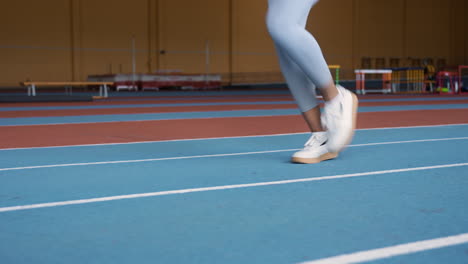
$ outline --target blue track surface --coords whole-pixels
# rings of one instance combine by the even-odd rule
[[[2,263],[276,263],[294,263],[428,239],[444,237],[468,232],[468,166],[365,175],[357,177],[178,194],[6,212],[0,212],[0,255]],[[298,165],[289,163],[289,156],[307,140],[307,134],[291,135],[90,146],[0,150],[0,209],[6,207],[173,190],[309,178],[463,163],[468,163],[468,125],[432,127],[360,130],[351,146],[338,159],[314,165]],[[467,244],[375,261],[375,263],[468,263]],[[29,166],[55,166],[63,167],[23,168]]]
[[[202,118],[243,117],[271,116],[296,115],[300,113],[298,109],[270,109],[266,110],[243,110],[221,111],[189,112],[159,113],[137,114],[100,115],[76,116],[41,117],[13,118],[0,118],[0,126],[27,125],[64,124],[92,123],[103,122],[143,121],[170,120],[181,119]],[[450,104],[446,105],[413,105],[391,106],[367,106],[359,107],[359,112],[374,112],[397,111],[420,110],[462,109],[468,109],[468,104]]]

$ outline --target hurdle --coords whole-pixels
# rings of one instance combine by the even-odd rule
[[[425,79],[424,72],[424,68],[420,67],[404,67],[402,68],[391,68],[392,72],[392,91],[395,93],[424,93],[426,84]]]
[[[468,83],[463,84],[463,69],[468,69],[468,65],[459,65],[458,69],[459,77],[458,83],[459,88],[459,92],[460,94],[464,94],[468,93]]]
[[[328,65],[328,67],[330,70],[334,70],[335,72],[335,84],[339,84],[340,80],[340,72],[341,66],[339,65]]]
[[[459,76],[459,72],[457,71],[439,71],[436,76],[437,84],[436,91],[440,94],[455,94],[460,93],[460,85],[459,87],[461,77]]]
[[[357,69],[356,71],[355,69],[356,79],[356,92],[357,94],[361,94],[363,95],[369,92],[380,93],[391,93],[392,91],[391,86],[392,74],[392,70],[386,69]],[[381,74],[382,76],[382,89],[374,89],[370,90],[365,88],[365,75],[367,74]]]

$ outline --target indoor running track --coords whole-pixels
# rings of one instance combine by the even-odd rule
[[[193,139],[97,144],[90,140],[89,144],[48,147],[22,144],[18,142],[4,145],[0,152],[0,263],[316,263],[468,263],[468,121],[449,124],[434,124],[363,128],[370,125],[361,124],[353,142],[337,159],[313,165],[298,165],[289,163],[290,155],[305,142],[309,135],[301,132],[254,135],[222,136]],[[14,125],[0,122],[3,128],[30,128],[38,126]],[[68,124],[54,125],[42,124],[52,130]],[[400,110],[409,116],[416,109]],[[361,107],[360,118],[366,113]],[[65,123],[74,119],[61,118]],[[381,120],[389,115],[382,112]]]

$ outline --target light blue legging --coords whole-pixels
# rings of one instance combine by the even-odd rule
[[[312,6],[318,2],[318,0],[268,0],[267,27],[270,34],[274,42],[278,55],[281,69],[289,88],[301,111],[305,112],[317,106],[318,102],[316,98],[316,87],[321,88],[325,87],[333,81],[330,71],[317,42],[313,36],[305,29],[308,16]]]

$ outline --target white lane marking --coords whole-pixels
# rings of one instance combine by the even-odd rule
[[[272,150],[266,151],[246,152],[235,153],[213,154],[204,155],[182,156],[176,157],[154,158],[149,159],[127,160],[108,161],[88,162],[79,163],[57,164],[42,165],[30,166],[16,167],[6,168],[0,168],[0,171],[9,171],[22,170],[33,169],[54,168],[61,167],[84,166],[96,165],[117,164],[131,163],[152,162],[158,161],[179,160],[187,159],[220,157],[237,156],[247,155],[266,154],[271,153],[290,152],[300,150],[298,149],[283,149],[281,150]],[[384,142],[371,143],[351,145],[347,147],[353,147],[376,146],[380,145],[403,144],[415,143],[428,142],[449,141],[460,140],[468,140],[468,137],[459,137],[455,138],[429,139],[404,141]]]
[[[16,170],[35,169],[46,168],[65,167],[78,166],[99,165],[112,164],[133,163],[148,162],[159,161],[176,160],[189,159],[200,158],[223,157],[232,156],[249,155],[271,153],[291,151],[295,151],[292,149],[287,149],[283,150],[262,151],[254,152],[235,153],[219,154],[204,155],[184,156],[176,157],[156,158],[150,159],[128,160],[111,161],[93,162],[81,163],[59,164],[46,165],[32,166],[19,167],[7,168],[0,168],[0,171],[9,171]]]
[[[243,136],[221,137],[202,138],[188,139],[159,140],[151,141],[137,141],[133,142],[113,143],[88,144],[74,145],[51,146],[37,147],[11,148],[0,149],[0,151],[17,150],[41,149],[48,148],[57,148],[78,147],[111,146],[121,145],[138,144],[162,143],[165,142],[180,142],[191,141],[214,140],[231,139],[254,138],[284,136],[310,134],[310,132],[303,131],[305,132],[290,133],[274,134]],[[360,129],[356,129],[356,131],[366,131],[381,130],[404,129],[431,128],[445,127],[456,126],[468,126],[468,123],[459,123],[457,124],[434,125],[418,126],[410,126],[390,127],[372,128]]]
[[[359,144],[350,145],[347,147],[354,147],[371,146],[384,145],[399,144],[412,143],[431,142],[445,141],[462,140],[467,140],[468,138],[468,137],[457,137],[453,138],[449,138],[431,139],[411,140],[405,141],[382,142],[373,143],[369,143]]]
[[[382,248],[348,254],[306,262],[301,263],[303,264],[344,264],[359,263],[383,259],[425,251],[468,243],[468,233],[451,236],[403,244]]]
[[[286,180],[254,183],[229,185],[218,186],[186,189],[163,191],[147,193],[143,193],[123,195],[84,199],[35,204],[6,207],[0,207],[0,213],[7,212],[43,208],[65,206],[70,205],[85,204],[130,199],[171,195],[192,193],[214,191],[236,189],[266,186],[280,185],[296,183],[310,182],[319,181],[340,179],[360,177],[366,176],[408,172],[459,167],[468,166],[468,163],[458,163],[456,164],[450,164],[431,166],[397,169],[376,171],[328,176],[317,177]]]

